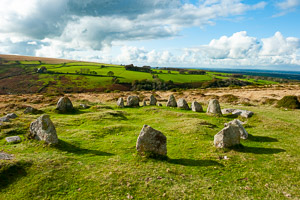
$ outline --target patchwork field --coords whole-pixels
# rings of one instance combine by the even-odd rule
[[[255,115],[248,119],[238,118],[246,122],[244,126],[250,135],[248,139],[241,141],[242,147],[234,149],[217,150],[213,145],[213,136],[224,127],[224,123],[231,121],[237,117],[231,115],[217,116],[165,107],[166,100],[171,93],[157,92],[156,96],[164,107],[149,106],[137,108],[117,108],[115,102],[118,97],[126,97],[132,93],[126,92],[106,94],[73,94],[69,96],[77,108],[81,102],[93,106],[88,109],[81,109],[77,112],[72,114],[57,114],[54,110],[58,97],[41,95],[1,95],[1,116],[11,112],[17,113],[18,117],[10,122],[4,122],[1,127],[0,140],[0,151],[13,155],[13,160],[0,160],[0,199],[140,199],[144,198],[161,199],[299,199],[300,170],[299,166],[300,128],[300,110],[277,108],[271,105],[262,105],[256,100],[258,96],[250,95],[258,92],[239,90],[248,94],[250,104],[243,104],[245,97],[238,96],[238,90],[231,94],[238,97],[237,101],[229,104],[222,96],[230,92],[225,90],[193,90],[174,93],[176,98],[185,97],[188,101],[195,100],[202,102],[205,111],[207,100],[213,96],[220,98],[222,108],[240,108],[253,111]],[[167,138],[168,159],[164,160],[144,158],[137,154],[135,146],[139,132],[145,123],[165,134]],[[44,113],[49,114],[56,127],[59,140],[57,145],[47,145],[42,142],[26,139],[30,123],[41,115],[23,114],[24,108],[29,105],[41,109]],[[4,137],[18,135],[24,140],[17,144],[6,144]],[[269,89],[269,98],[276,94],[279,99],[284,93],[281,89]],[[148,99],[151,92],[136,92],[133,94]],[[299,91],[297,86],[293,87],[295,91]]]

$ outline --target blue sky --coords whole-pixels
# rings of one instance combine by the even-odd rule
[[[294,70],[300,71],[300,0],[243,1],[237,0],[131,0],[41,0],[0,0],[0,54],[14,54],[62,58],[120,64],[127,64],[176,67],[234,68]]]

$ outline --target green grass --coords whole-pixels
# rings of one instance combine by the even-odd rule
[[[4,137],[17,134],[23,136],[29,126],[30,122],[38,117],[34,115],[25,115],[18,111],[19,118],[14,120],[12,125],[6,129],[1,129],[0,142],[0,150],[16,155],[13,161],[0,161],[0,199],[126,199],[131,196],[135,199],[279,199],[286,199],[285,195],[290,194],[292,199],[299,199],[299,180],[300,114],[299,110],[286,110],[270,107],[251,107],[235,106],[235,108],[244,108],[255,112],[254,116],[247,120],[245,127],[250,135],[249,139],[242,141],[244,148],[232,150],[216,150],[213,144],[213,136],[223,128],[223,124],[233,119],[231,115],[220,117],[209,116],[204,113],[199,113],[163,107],[148,107],[119,109],[113,104],[99,104],[75,114],[57,114],[51,110],[55,107],[47,107],[43,110],[49,114],[56,127],[59,139],[59,145],[49,146],[37,141],[26,140],[21,143],[11,145],[5,143]],[[135,146],[138,135],[144,123],[164,133],[167,137],[168,160],[159,160],[142,158],[136,153]],[[226,108],[231,105],[221,105]],[[226,155],[228,160],[222,159]]]

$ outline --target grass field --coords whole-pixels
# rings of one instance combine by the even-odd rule
[[[26,115],[18,111],[19,117],[1,129],[0,140],[0,150],[14,155],[15,159],[8,161],[0,160],[0,199],[146,199],[294,199],[299,199],[300,171],[299,165],[300,129],[300,110],[285,110],[272,107],[260,106],[255,107],[235,106],[223,104],[221,106],[247,109],[252,111],[256,114],[246,122],[245,128],[250,134],[249,140],[242,140],[243,148],[232,150],[217,150],[213,145],[213,136],[222,129],[224,123],[233,120],[232,116],[228,115],[220,117],[209,116],[204,113],[197,113],[164,107],[117,108],[113,103],[91,103],[92,107],[86,110],[81,110],[75,114],[58,114],[53,112],[54,106],[43,107],[44,112],[49,114],[56,127],[59,139],[59,145],[49,146],[37,141],[25,140],[23,134],[27,132],[30,122],[36,119],[39,115]],[[168,160],[159,160],[142,158],[136,153],[135,146],[137,138],[141,129],[145,123],[165,134],[167,138]],[[22,143],[10,145],[5,142],[4,138],[10,135],[19,135],[24,139]],[[71,98],[77,105],[83,100]]]

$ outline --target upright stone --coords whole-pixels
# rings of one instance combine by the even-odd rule
[[[177,107],[177,103],[175,98],[173,94],[171,95],[170,96],[166,105],[168,107]]]
[[[137,96],[128,96],[127,101],[127,106],[130,107],[138,107],[139,105],[139,97]]]
[[[233,124],[230,124],[224,128],[214,136],[214,144],[216,148],[227,148],[236,145],[240,144],[240,136],[239,127]]]
[[[202,109],[201,103],[200,105],[197,101],[193,101],[191,105],[191,107],[192,111],[197,112],[203,112],[203,107]]]
[[[150,97],[150,101],[149,105],[156,105],[157,101],[157,99],[153,96],[155,95],[151,95]]]
[[[207,112],[208,113],[213,114],[222,115],[221,109],[220,106],[219,101],[215,99],[211,99],[213,100],[210,100],[208,105]]]
[[[49,144],[53,144],[58,143],[58,139],[54,125],[50,119],[49,115],[42,115],[36,120],[30,124],[30,129],[29,138],[40,140],[44,141]]]
[[[120,97],[117,102],[117,106],[120,108],[124,108],[124,101],[122,97]]]
[[[228,122],[230,123],[225,123],[225,127],[230,125],[232,124],[238,126],[239,131],[240,135],[240,138],[243,139],[247,139],[248,137],[248,133],[243,126],[240,120],[236,119],[233,119],[235,120]]]
[[[62,113],[72,112],[74,109],[73,105],[71,101],[68,97],[61,97],[58,102],[57,105],[56,110],[60,111]]]
[[[167,154],[167,149],[166,144],[167,140],[166,136],[161,133],[160,131],[156,130],[151,127],[147,125],[144,125],[141,131],[137,140],[136,147],[137,151],[142,154],[145,153],[151,153],[166,156]]]
[[[189,108],[188,104],[184,98],[179,98],[181,99],[178,99],[177,103],[177,107],[182,109],[189,110]]]

